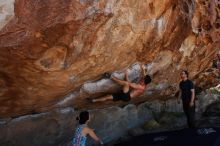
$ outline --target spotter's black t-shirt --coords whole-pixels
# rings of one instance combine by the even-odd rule
[[[184,102],[189,102],[191,99],[192,94],[191,89],[194,89],[194,85],[192,81],[187,79],[186,81],[181,81],[179,85],[179,89],[180,88],[182,92],[181,97]]]

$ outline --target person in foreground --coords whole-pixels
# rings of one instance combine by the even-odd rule
[[[125,80],[122,80],[115,77],[109,75],[110,79],[111,79],[117,83],[122,86],[122,90],[121,90],[117,93],[112,94],[104,96],[104,97],[99,98],[95,99],[91,99],[91,102],[100,102],[108,100],[119,101],[117,100],[128,101],[132,98],[134,98],[138,97],[143,94],[147,86],[151,81],[151,77],[148,75],[146,75],[145,69],[144,65],[141,66],[142,70],[142,78],[139,83],[133,83],[129,81],[128,76],[128,71],[125,72]]]
[[[182,99],[183,109],[187,119],[187,123],[189,128],[195,128],[195,91],[193,82],[190,80],[188,78],[189,75],[187,71],[183,70],[180,75],[182,80],[179,84],[179,88],[180,90],[178,98],[178,103],[180,103],[180,98]]]
[[[84,111],[80,113],[79,117],[77,117],[77,119],[79,122],[79,124],[76,129],[74,137],[72,141],[72,146],[86,146],[87,135],[89,135],[96,141],[100,143],[100,145],[103,145],[103,143],[101,139],[95,134],[94,130],[88,127],[88,125],[87,125],[90,120],[90,116],[88,111]]]

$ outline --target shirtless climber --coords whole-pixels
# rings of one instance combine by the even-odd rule
[[[144,65],[141,66],[142,72],[142,78],[139,83],[133,83],[129,81],[128,76],[128,71],[125,72],[125,80],[122,80],[110,75],[111,74],[106,74],[107,77],[111,79],[123,87],[122,88],[119,92],[113,94],[107,95],[103,97],[95,99],[90,99],[92,103],[96,102],[100,102],[108,100],[119,101],[117,100],[128,101],[132,99],[130,98],[134,98],[138,97],[143,94],[147,86],[151,81],[151,77],[148,75],[146,75],[145,69]]]

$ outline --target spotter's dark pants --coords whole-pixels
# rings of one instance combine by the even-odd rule
[[[189,105],[189,102],[185,103],[183,101],[183,109],[187,119],[187,123],[189,128],[195,128],[195,102],[194,104],[191,108]]]

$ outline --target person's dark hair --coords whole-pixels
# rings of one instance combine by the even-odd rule
[[[144,78],[144,82],[145,84],[149,84],[152,80],[150,76],[148,75],[147,74]]]
[[[76,119],[77,120],[78,120],[80,125],[85,124],[89,119],[89,112],[87,111],[83,111],[83,113],[82,111]]]
[[[189,75],[189,74],[187,70],[183,70],[182,73],[183,71],[186,75],[188,79]]]

